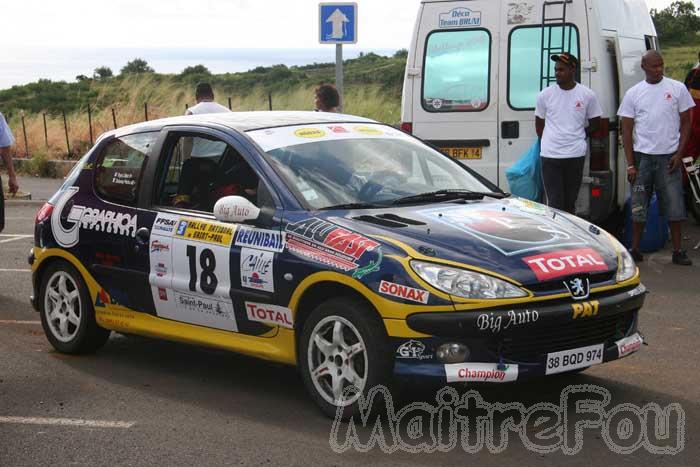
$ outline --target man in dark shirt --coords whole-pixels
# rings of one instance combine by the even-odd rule
[[[700,53],[698,53],[698,63],[689,72],[685,80],[685,84],[694,100],[696,106],[692,111],[691,117],[692,123],[690,140],[685,150],[685,155],[697,158],[700,154]]]

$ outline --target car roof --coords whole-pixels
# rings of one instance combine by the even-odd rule
[[[166,118],[130,125],[105,133],[102,137],[113,135],[120,136],[132,133],[151,131],[157,131],[167,126],[184,125],[198,125],[207,126],[212,124],[225,126],[241,132],[245,131],[283,126],[326,123],[378,123],[373,120],[362,117],[344,114],[325,112],[297,111],[254,111],[250,112],[233,112],[182,116]]]

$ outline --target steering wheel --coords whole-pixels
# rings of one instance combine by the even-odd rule
[[[383,189],[389,187],[394,187],[399,186],[407,180],[405,176],[389,170],[383,170],[373,174],[367,182],[363,185],[358,194],[358,198],[364,201],[369,202],[373,201],[374,196]]]

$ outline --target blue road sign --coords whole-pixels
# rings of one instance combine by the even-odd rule
[[[357,41],[357,3],[319,3],[319,39],[321,44],[355,44]]]

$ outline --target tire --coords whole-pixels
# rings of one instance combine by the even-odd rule
[[[73,266],[64,261],[60,261],[48,266],[42,277],[39,298],[40,313],[42,326],[47,338],[53,347],[61,353],[72,354],[81,354],[92,353],[104,345],[110,336],[111,331],[99,327],[96,322],[91,298],[87,288],[80,275]]]
[[[376,385],[383,385],[388,387],[392,380],[393,354],[388,350],[387,339],[383,324],[370,307],[363,301],[349,297],[339,297],[327,301],[319,305],[311,314],[304,324],[298,344],[298,359],[303,380],[307,390],[325,415],[333,419],[339,415],[341,420],[347,420],[359,412],[360,406],[360,395],[366,396],[368,391]],[[342,391],[354,387],[358,390],[350,389],[347,400],[342,400]]]

